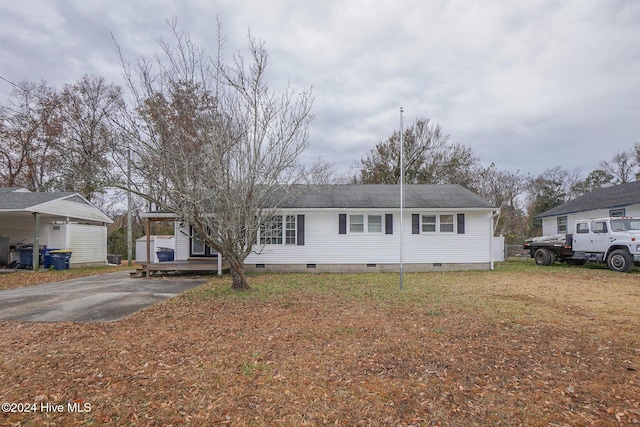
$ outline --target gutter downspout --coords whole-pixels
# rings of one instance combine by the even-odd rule
[[[493,240],[494,236],[495,220],[498,216],[499,217],[501,211],[498,209],[491,214],[491,220],[490,241],[490,270],[494,270],[495,268],[494,264],[493,249]]]

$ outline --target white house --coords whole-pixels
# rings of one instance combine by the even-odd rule
[[[597,189],[536,216],[535,218],[542,220],[543,235],[549,235],[569,233],[573,228],[576,220],[597,218],[626,216],[631,217],[640,217],[640,180],[611,187]]]
[[[110,218],[77,193],[63,192],[31,192],[22,188],[14,188],[0,187],[0,259],[0,263],[9,264],[17,255],[16,248],[21,244],[30,244],[37,248],[69,249],[73,252],[70,262],[71,267],[105,265],[107,261],[107,224],[113,223]]]
[[[318,191],[307,192],[282,206],[272,225],[263,227],[259,234],[257,251],[245,260],[247,271],[306,271],[329,272],[354,271],[398,271],[400,260],[400,234],[399,185],[334,185],[323,187]],[[497,211],[496,207],[460,185],[406,185],[403,224],[403,265],[405,271],[422,271],[484,269],[492,269],[493,222]],[[186,260],[199,257],[214,257],[218,255],[192,233],[188,226],[176,223],[175,244],[175,260]]]

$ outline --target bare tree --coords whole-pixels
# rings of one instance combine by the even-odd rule
[[[403,132],[404,163],[405,182],[417,184],[430,184],[453,183],[469,186],[472,181],[479,160],[471,148],[459,143],[451,143],[448,136],[443,133],[440,126],[431,122],[428,118],[418,119]],[[400,181],[400,131],[396,131],[385,141],[379,143],[360,160],[359,167],[360,171],[353,181],[366,184],[378,183],[383,184],[394,184]]]
[[[620,184],[630,182],[635,179],[635,174],[638,164],[638,153],[639,151],[637,143],[633,150],[625,151],[619,151],[613,156],[611,160],[600,162],[600,168],[613,176],[616,184]]]
[[[63,119],[63,126],[59,141],[54,147],[60,160],[55,180],[55,187],[60,190],[77,192],[89,199],[104,191],[108,184],[108,175],[114,164],[112,157],[115,151],[124,149],[119,143],[119,129],[116,123],[125,110],[121,87],[113,84],[107,84],[103,77],[85,76],[77,83],[65,85],[60,95],[60,106]]]
[[[311,111],[313,99],[310,91],[287,88],[279,94],[270,88],[266,80],[268,54],[263,44],[248,34],[249,58],[236,54],[230,64],[224,63],[224,43],[219,24],[217,50],[213,59],[184,32],[180,31],[175,21],[170,23],[172,43],[160,39],[161,50],[152,61],[142,58],[132,67],[123,60],[125,72],[135,100],[136,114],[128,123],[133,140],[134,176],[137,192],[160,209],[175,213],[180,221],[191,225],[207,244],[221,254],[229,262],[234,289],[248,289],[243,262],[250,253],[260,251],[259,234],[271,224],[277,209],[298,186],[292,184],[303,182],[305,173],[299,162],[300,155],[308,147],[308,127],[313,118]]]
[[[327,161],[319,157],[308,167],[302,166],[303,173],[301,174],[303,183],[310,186],[320,189],[330,185],[348,184],[351,176],[347,173],[339,174],[335,167],[335,163]]]
[[[527,183],[525,177],[518,172],[500,171],[493,163],[488,167],[482,169],[478,174],[476,179],[473,184],[474,190],[485,199],[500,208],[500,216],[496,224],[496,232],[501,235],[505,236],[508,240],[513,242],[525,239],[526,227],[526,216],[524,210],[522,197],[525,192]]]
[[[580,181],[580,168],[575,169],[571,172],[559,166],[555,166],[547,169],[542,173],[536,177],[529,177],[527,185],[527,210],[529,217],[530,235],[539,233],[541,230],[541,221],[533,219],[535,216],[562,204],[575,197],[575,193],[577,185]]]
[[[10,186],[23,186],[32,191],[43,191],[49,189],[51,179],[55,172],[59,160],[54,149],[55,145],[59,140],[62,127],[62,120],[59,108],[59,98],[55,90],[44,83],[35,83],[23,82],[12,91],[9,106],[2,109],[2,124],[0,128],[2,139],[0,146],[0,179],[3,185]]]

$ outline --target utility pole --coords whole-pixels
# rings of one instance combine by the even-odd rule
[[[127,263],[128,267],[132,267],[132,218],[131,211],[132,207],[131,188],[131,151],[128,147],[127,158],[127,223]]]
[[[402,107],[400,109],[400,290],[404,289],[403,288],[403,266],[404,244],[403,214],[404,202],[404,169],[403,162],[404,164],[403,147],[403,115],[404,111]]]

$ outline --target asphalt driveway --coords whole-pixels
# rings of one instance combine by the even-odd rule
[[[182,277],[130,278],[128,272],[124,271],[58,282],[0,291],[0,320],[39,321],[45,322],[56,321],[75,321],[90,322],[118,320],[149,306],[172,297],[206,282],[205,278]]]

